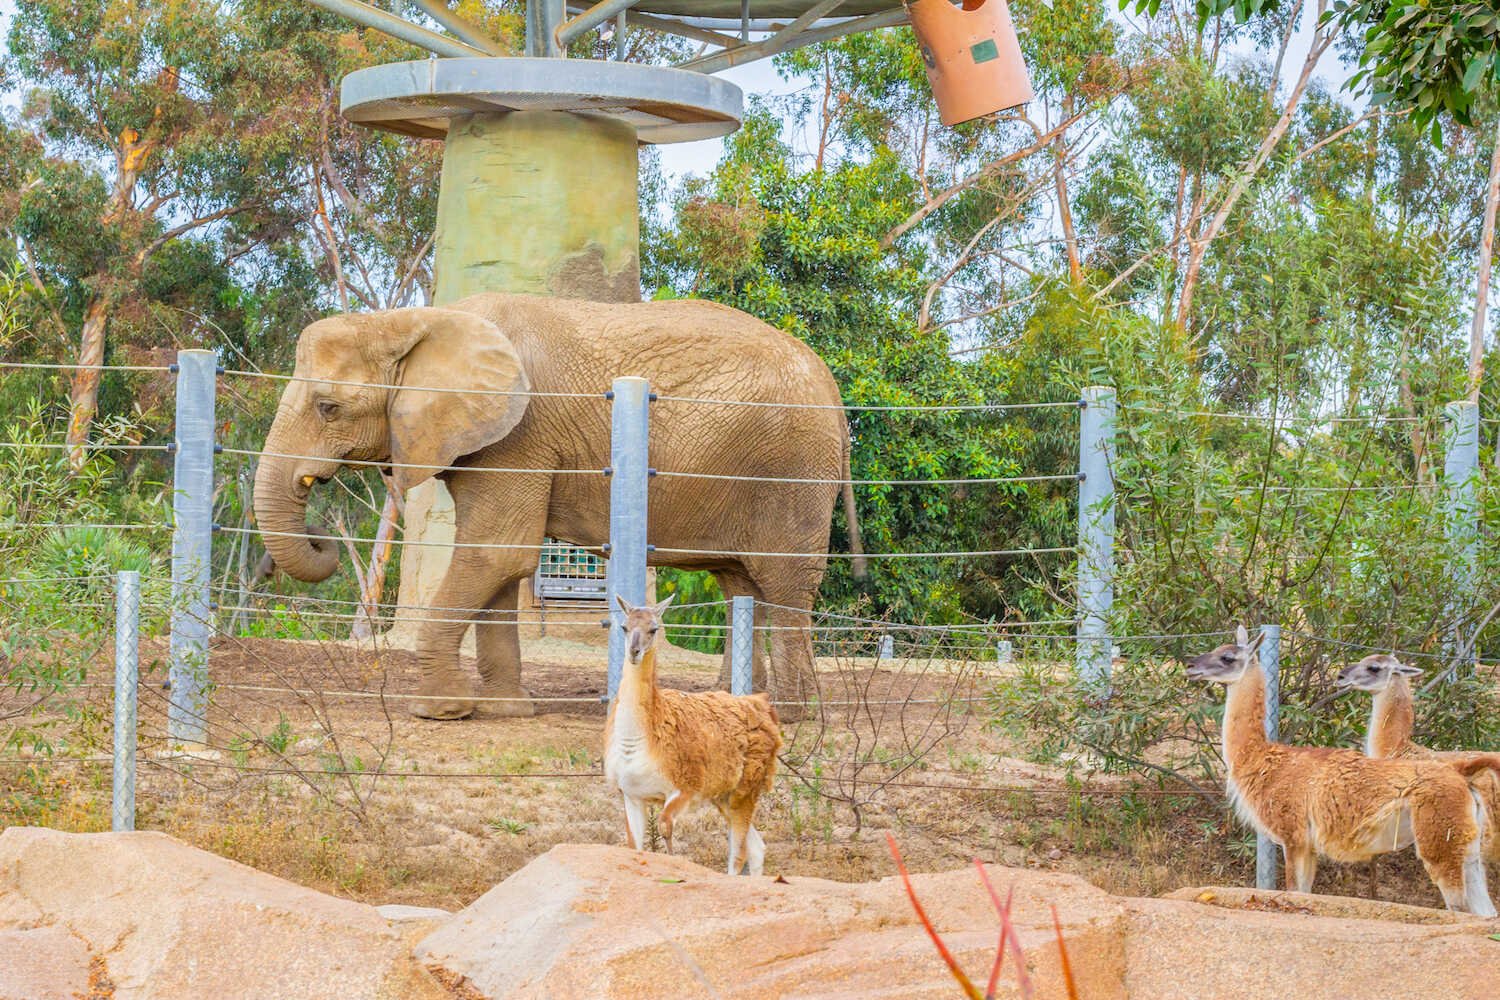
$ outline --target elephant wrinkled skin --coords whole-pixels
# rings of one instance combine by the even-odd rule
[[[507,543],[519,548],[457,548],[433,606],[514,611],[520,582],[535,569],[544,535],[595,548],[608,541],[609,485],[604,476],[472,471],[484,469],[593,470],[609,465],[610,407],[603,393],[618,375],[643,376],[657,395],[813,405],[807,408],[711,405],[662,399],[651,404],[649,450],[651,466],[666,471],[810,480],[821,482],[754,482],[660,476],[651,481],[648,518],[651,542],[664,549],[808,553],[803,557],[651,555],[650,563],[713,571],[726,596],[755,596],[758,624],[773,624],[769,676],[758,648],[756,675],[778,701],[803,701],[815,692],[809,611],[824,574],[832,508],[848,473],[849,437],[838,388],[824,363],[804,343],[737,310],[702,300],[607,304],[521,295],[480,294],[441,308],[414,308],[330,317],[307,326],[298,341],[295,377],[285,391],[263,451],[302,458],[263,457],[255,481],[255,512],[275,564],[298,580],[322,580],[337,568],[336,549],[301,538],[310,489],[349,462],[391,463],[396,486],[405,490],[437,473],[455,500],[457,543]],[[503,704],[503,714],[531,714],[521,682],[518,629],[478,611],[420,622],[417,651],[423,679],[412,711],[429,718],[461,718],[474,710],[473,692],[458,659],[463,634],[474,623],[483,695],[521,700]],[[852,549],[859,552],[851,489],[844,486]],[[431,392],[427,388],[492,390],[488,393]],[[584,393],[586,398],[554,397],[543,393]]]

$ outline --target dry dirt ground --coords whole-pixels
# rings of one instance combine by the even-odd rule
[[[306,885],[367,902],[461,907],[556,843],[623,843],[623,810],[600,774],[604,657],[597,647],[556,639],[527,642],[524,674],[539,708],[535,718],[501,719],[486,705],[469,720],[442,723],[413,718],[398,695],[416,688],[416,661],[410,651],[307,641],[222,639],[213,648],[209,752],[184,757],[167,745],[160,661],[165,650],[149,644],[142,648],[138,828],[163,830],[198,846]],[[1077,873],[1112,893],[1149,896],[1196,884],[1248,885],[1253,879],[1253,843],[1219,800],[1207,801],[1171,785],[1133,788],[1122,778],[1069,774],[1019,760],[1019,750],[986,724],[985,693],[1005,678],[950,661],[874,662],[819,660],[827,717],[786,725],[789,761],[757,817],[767,843],[767,871],[862,882],[892,872],[883,832],[893,831],[912,870],[949,870],[973,859]],[[51,759],[0,763],[0,825],[30,822],[74,831],[109,828],[108,690],[98,690],[88,706],[66,719],[66,747]],[[716,813],[704,806],[679,823],[675,849],[698,863],[717,868],[725,862],[726,832]],[[1380,896],[1410,902],[1441,905],[1409,853],[1382,865]],[[664,684],[704,690],[717,682],[719,658],[672,648],[661,656]],[[1327,865],[1319,878],[1319,890],[1364,895],[1366,870]],[[93,677],[109,677],[109,659],[102,657]]]

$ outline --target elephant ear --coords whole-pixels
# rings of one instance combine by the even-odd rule
[[[395,368],[394,382],[401,387],[389,398],[388,413],[394,479],[403,491],[427,480],[455,461],[505,437],[521,421],[529,401],[529,379],[514,345],[493,322],[463,311],[429,307],[417,307],[376,314],[385,339],[376,347]]]

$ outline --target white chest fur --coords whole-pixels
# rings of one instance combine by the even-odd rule
[[[606,778],[628,796],[643,801],[663,800],[675,790],[650,755],[646,736],[636,707],[622,696],[616,707],[610,742],[605,749],[604,766]]]

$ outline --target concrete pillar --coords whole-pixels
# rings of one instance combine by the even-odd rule
[[[564,112],[479,113],[450,120],[441,178],[435,246],[435,305],[443,305],[481,291],[522,292],[560,297],[623,302],[639,300],[638,140],[634,128],[615,120]],[[429,480],[408,495],[405,539],[450,542],[454,539],[453,503],[445,487]],[[452,550],[412,545],[403,552],[398,604],[428,606],[448,567]],[[632,373],[602,373],[601,393],[615,375]]]

